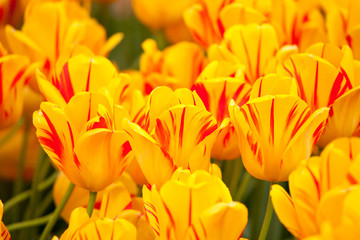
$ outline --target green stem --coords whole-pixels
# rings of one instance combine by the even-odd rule
[[[235,192],[238,186],[238,184],[241,174],[242,176],[243,167],[242,169],[241,159],[237,158],[239,159],[232,160],[236,162],[235,163],[232,174],[229,186],[229,189],[233,197],[235,196]]]
[[[10,209],[18,204],[23,201],[30,197],[32,192],[30,189],[26,191],[24,191],[21,193],[8,200],[4,205],[3,212],[5,213]],[[57,172],[56,172],[53,174],[48,178],[37,186],[37,190],[40,192],[41,191],[43,191],[51,186],[55,181],[57,177]]]
[[[272,217],[273,211],[273,206],[271,201],[270,192],[272,185],[272,183],[270,183],[270,188],[269,190],[268,199],[266,211],[263,223],[260,233],[259,240],[265,240],[268,232]]]
[[[90,191],[89,200],[87,207],[87,212],[89,216],[90,217],[91,217],[95,204],[96,200],[97,192],[94,192]]]
[[[41,203],[37,208],[34,215],[36,217],[42,216],[47,210],[53,202],[53,196],[52,191],[49,191],[42,199]]]
[[[72,183],[70,183],[65,194],[62,199],[58,206],[57,206],[50,219],[41,235],[40,240],[45,240],[49,237],[48,236],[52,230],[58,219],[69,198],[74,188],[74,184]]]
[[[42,179],[40,179],[40,172],[42,168],[44,160],[45,160],[45,153],[41,148],[39,151],[39,155],[37,161],[35,172],[33,178],[31,187],[31,191],[30,202],[25,214],[23,220],[27,220],[31,219],[34,213],[36,206],[37,201],[38,203],[38,191],[37,187],[39,183],[40,183]]]
[[[244,195],[247,189],[248,189],[249,183],[252,178],[250,174],[248,172],[244,172],[244,176],[241,180],[241,182],[240,186],[237,191],[234,199],[237,201],[243,202],[244,198]]]
[[[0,141],[0,147],[1,147],[9,141],[16,133],[21,127],[22,126],[24,122],[24,118],[20,118],[12,128]]]
[[[20,222],[8,225],[7,226],[8,231],[11,232],[12,232],[26,228],[29,228],[46,224],[50,219],[52,216],[52,214],[50,214],[42,217],[27,221]]]
[[[26,155],[26,151],[28,143],[29,133],[30,127],[28,123],[25,123],[25,129],[23,137],[21,149],[19,159],[18,165],[17,174],[14,186],[13,193],[15,195],[19,193],[22,189],[23,185],[23,173],[25,162]]]

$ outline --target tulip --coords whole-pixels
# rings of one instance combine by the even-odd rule
[[[329,107],[330,109],[327,127],[325,128],[323,136],[319,140],[319,146],[323,147],[332,140],[338,137],[345,137],[356,136],[360,134],[359,126],[360,116],[360,111],[352,107],[360,101],[360,86],[356,76],[356,64],[353,58],[351,50],[347,47],[340,49],[332,44],[327,44],[319,43],[311,46],[302,54],[295,54],[283,62],[278,68],[278,73],[284,75],[293,77],[297,81],[299,88],[299,96],[308,103],[312,111],[324,107]]]
[[[301,160],[306,159],[310,156],[313,146],[320,136],[324,128],[328,114],[328,108],[322,108],[311,114],[310,109],[307,104],[298,97],[281,95],[275,96],[267,96],[254,99],[245,104],[240,109],[233,100],[229,106],[230,117],[234,124],[239,140],[238,140],[243,162],[245,167],[250,174],[259,179],[274,182],[287,181],[289,175],[299,164]]]
[[[162,51],[159,51],[154,40],[148,39],[143,42],[142,47],[144,51],[140,58],[140,72],[142,73],[145,83],[145,91],[148,95],[156,86],[168,86],[173,89],[182,88],[180,87],[190,88],[206,64],[206,59],[201,48],[197,44],[189,42],[181,42],[166,48]]]
[[[211,166],[210,159],[211,148],[215,141],[217,134],[217,126],[216,121],[212,115],[203,108],[198,106],[184,105],[177,105],[166,110],[156,119],[156,123],[154,127],[154,134],[151,135],[134,123],[124,122],[124,129],[128,135],[130,144],[133,152],[145,176],[150,184],[154,184],[160,186],[167,180],[171,178],[172,173],[179,167],[190,169],[192,171],[203,169],[208,171]]]
[[[236,25],[230,28],[225,32],[223,41],[218,45],[212,45],[208,51],[210,61],[217,60],[221,60],[231,62],[234,64],[241,64],[244,66],[245,80],[252,85],[256,79],[266,74],[267,70],[279,48],[279,46],[275,30],[271,25],[267,24],[257,25],[259,24],[251,24],[247,25]]]
[[[197,171],[192,174],[187,170],[182,170],[178,169],[174,174],[173,178],[165,183],[159,190],[153,186],[143,186],[144,205],[155,234],[161,239],[239,239],[241,236],[247,223],[247,208],[242,204],[237,202],[233,202],[229,191],[223,182],[219,178],[204,171]],[[236,224],[232,223],[236,220]]]
[[[103,239],[107,239],[132,240],[136,240],[136,228],[129,222],[123,219],[119,219],[101,218],[97,217],[89,218],[89,217],[84,208],[77,208],[72,212],[68,229],[61,235],[60,240],[73,240],[82,238],[98,240]]]
[[[151,28],[155,30],[158,29],[163,28],[172,24],[180,22],[182,18],[183,11],[194,3],[199,0],[192,0],[178,1],[173,3],[169,5],[166,1],[162,0],[158,0],[150,2],[145,0],[132,0],[133,10],[136,16],[142,23]]]
[[[239,157],[240,153],[234,127],[230,120],[228,109],[228,104],[232,98],[239,106],[241,106],[248,101],[251,86],[244,80],[243,75],[234,78],[232,77],[212,78],[210,74],[205,76],[204,72],[208,71],[215,72],[217,70],[209,70],[211,67],[220,68],[224,65],[214,62],[207,66],[197,81],[193,85],[192,90],[195,90],[202,100],[207,110],[216,118],[219,129],[219,133],[211,154],[214,159],[231,160]]]
[[[275,210],[280,220],[289,231],[296,237],[301,239],[306,237],[313,236],[321,233],[325,221],[323,215],[331,216],[327,212],[331,213],[336,219],[340,219],[341,213],[336,211],[341,209],[342,203],[332,203],[338,207],[333,207],[331,212],[327,203],[330,196],[333,196],[335,190],[335,194],[347,192],[350,189],[357,186],[360,180],[360,175],[358,170],[360,166],[360,155],[358,150],[360,146],[360,140],[357,138],[340,138],[332,142],[325,148],[320,157],[313,157],[302,164],[290,174],[289,181],[289,185],[291,196],[280,186],[274,185],[271,191],[271,195]],[[329,209],[324,211],[324,207]]]
[[[98,56],[91,56],[80,54],[69,58],[65,63],[58,61],[55,71],[51,79],[48,80],[45,75],[39,72],[37,74],[37,79],[40,90],[47,101],[63,106],[73,97],[75,93],[82,92],[94,92],[99,91],[101,87],[107,87],[111,81],[119,80],[117,77],[117,70],[109,60],[104,57]]]
[[[255,23],[260,24],[266,21],[266,17],[260,12],[250,6],[246,6],[242,4],[235,1],[222,0],[218,1],[203,0],[187,9],[184,13],[184,20],[195,40],[206,49],[212,44],[217,44],[221,42],[223,38],[224,32],[232,26],[239,24],[245,24]]]
[[[325,19],[320,10],[320,8],[313,7],[315,1],[305,3],[301,3],[301,1],[289,0],[282,1],[273,1],[272,9],[272,13],[269,18],[277,33],[280,45],[292,44],[290,45],[297,45],[300,50],[302,51],[312,44],[319,42],[323,42],[327,41],[327,37],[325,25]]]
[[[128,163],[132,158],[131,153],[131,148],[121,128],[121,122],[123,117],[128,117],[126,110],[118,106],[113,106],[108,98],[104,95],[97,93],[77,93],[63,108],[48,102],[41,103],[40,110],[34,113],[34,124],[37,129],[37,136],[41,145],[50,158],[53,164],[58,168],[76,185],[87,189],[93,192],[100,191],[112,183],[121,175]]]
[[[115,34],[108,41],[106,38],[106,33],[103,27],[90,17],[84,8],[80,6],[78,2],[71,1],[71,2],[66,1],[56,2],[51,1],[49,2],[34,2],[27,7],[23,25],[21,30],[16,30],[8,25],[5,30],[7,41],[12,52],[23,55],[28,56],[31,62],[35,62],[39,63],[41,71],[48,77],[55,66],[55,63],[63,52],[73,47],[74,44],[85,46],[95,53],[101,55],[106,55],[119,43],[122,38],[122,34]],[[31,82],[32,86],[36,89],[36,83]]]

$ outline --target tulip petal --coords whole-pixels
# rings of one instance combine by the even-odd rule
[[[156,122],[155,132],[156,138],[163,150],[170,155],[177,166],[190,169],[191,171],[201,169],[208,170],[210,165],[210,155],[212,146],[216,138],[217,132],[217,125],[216,121],[211,114],[201,107],[186,105],[179,105],[169,109],[160,115]]]
[[[224,37],[226,46],[238,59],[240,63],[245,65],[245,78],[250,84],[254,83],[256,79],[264,74],[266,68],[270,61],[274,56],[278,48],[278,43],[275,31],[271,25],[267,24],[260,25],[252,24],[243,26],[239,25],[235,26],[226,31]]]
[[[333,104],[335,100],[341,96],[349,87],[346,80],[341,72],[327,61],[316,56],[308,54],[295,54],[283,62],[281,67],[278,68],[278,72],[295,78],[299,86],[300,93],[300,97],[309,104],[312,112],[321,107],[327,107]]]
[[[107,186],[114,182],[122,173],[132,158],[131,146],[127,140],[125,132],[121,131],[114,131],[100,128],[89,131],[80,136],[75,146],[74,150],[79,160],[79,166],[78,166],[80,178],[69,177],[69,179],[82,187],[94,192],[102,190]],[[89,181],[86,179],[98,179],[95,181]],[[77,179],[82,180],[81,183]]]
[[[203,231],[203,239],[211,239],[215,240],[228,239],[239,239],[241,236],[247,224],[248,214],[247,208],[243,204],[236,202],[231,202],[229,203],[219,203],[204,211],[200,217],[200,221],[201,225],[197,231],[193,228],[194,233],[196,231],[196,236],[199,236],[200,232]],[[232,224],[232,223],[236,222],[236,225]]]
[[[298,96],[298,87],[296,82],[294,78],[282,76],[275,74],[268,74],[256,80],[251,90],[250,97],[250,99],[252,99],[268,95],[287,95]]]
[[[332,140],[339,137],[345,137],[358,136],[360,133],[360,111],[357,107],[360,103],[360,88],[356,88],[349,91],[337,99],[330,108],[330,112],[328,122],[324,132],[319,141],[319,146],[323,147]]]
[[[280,221],[286,228],[292,234],[296,237],[299,238],[301,233],[299,227],[298,218],[297,220],[296,214],[296,210],[292,199],[288,194],[281,186],[277,185],[273,185],[270,194],[274,209]]]
[[[33,118],[33,122],[37,130],[36,134],[37,134],[39,141],[41,145],[52,161],[57,167],[63,171],[66,169],[66,174],[68,177],[72,175],[77,175],[78,171],[78,161],[73,151],[74,144],[78,138],[78,134],[71,123],[65,115],[62,109],[52,103],[44,102],[39,106],[42,111],[34,112]]]
[[[98,117],[98,113],[99,105],[103,105],[110,112],[112,112],[112,109],[110,105],[110,102],[105,95],[96,93],[82,92],[83,93],[78,93],[73,97],[71,99],[68,103],[64,108],[65,113],[78,132],[80,133],[88,121],[94,117]],[[81,106],[81,108],[78,107]]]
[[[162,149],[150,135],[142,129],[136,124],[125,121],[124,120],[123,125],[124,129],[128,136],[130,144],[132,148],[133,153],[139,164],[146,178],[150,184],[154,184],[159,187],[167,180],[171,178],[172,173],[175,169],[174,163],[172,158],[164,151]]]

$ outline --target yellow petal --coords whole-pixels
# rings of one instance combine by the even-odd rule
[[[102,94],[85,92],[82,92],[75,94],[64,108],[64,112],[74,126],[78,133],[82,132],[83,128],[89,120],[97,116],[99,105],[103,105],[108,111],[112,113],[112,109],[109,100]]]
[[[170,155],[176,165],[180,167],[187,168],[193,171],[200,169],[208,170],[210,163],[210,156],[212,145],[213,145],[217,135],[217,126],[216,121],[211,114],[201,107],[186,105],[178,105],[162,113],[156,121],[155,131],[156,139],[164,151]]]
[[[335,67],[325,60],[309,54],[296,54],[284,61],[278,69],[279,73],[295,78],[299,86],[300,93],[300,97],[307,102],[313,111],[321,107],[327,107],[333,104],[335,100],[341,96],[348,88],[346,80],[341,72]]]
[[[295,207],[292,199],[289,195],[281,186],[277,185],[273,185],[270,194],[274,209],[280,221],[286,228],[292,234],[296,237],[299,238],[301,235],[301,229],[299,229],[299,225],[298,221]]]
[[[239,137],[240,146],[240,150],[243,156],[244,165],[251,174],[258,178],[270,181],[282,181],[286,180],[291,171],[303,160],[310,156],[312,147],[320,135],[323,130],[328,113],[328,109],[322,109],[312,115],[306,103],[297,97],[289,96],[279,95],[277,96],[268,96],[255,99],[242,106],[241,111],[233,102],[229,107],[230,116],[235,126],[236,131]],[[298,141],[302,144],[293,144]]]
[[[104,45],[100,50],[98,54],[103,56],[107,56],[122,40],[124,38],[124,34],[120,33],[115,33],[108,39]]]
[[[103,189],[115,181],[122,173],[132,158],[132,154],[130,145],[126,137],[125,132],[121,131],[114,131],[102,128],[91,130],[81,135],[76,143],[74,150],[79,161],[78,168],[79,174],[75,177],[69,177],[70,180],[76,184],[91,191],[96,192]],[[93,151],[89,151],[89,149],[93,149]]]
[[[345,137],[358,136],[360,133],[360,112],[357,108],[353,106],[360,104],[360,88],[356,88],[349,91],[337,99],[333,104],[330,109],[329,117],[327,125],[324,132],[319,141],[319,146],[323,147],[328,143],[334,139],[340,137]]]
[[[36,134],[41,145],[50,158],[53,164],[55,165],[69,177],[70,176],[77,175],[77,166],[78,162],[73,152],[73,147],[79,135],[64,113],[64,111],[55,105],[44,101],[40,106],[41,111],[34,112],[33,119],[33,123],[37,130]]]
[[[248,24],[254,23],[259,24],[263,23],[267,21],[266,17],[260,12],[253,8],[248,7],[241,4],[235,3],[234,3],[224,7],[221,11],[219,15],[222,24],[224,29],[228,29],[233,26],[239,24],[247,25]]]
[[[146,178],[150,184],[154,184],[159,187],[167,180],[170,179],[175,167],[172,159],[168,155],[165,151],[163,151],[153,138],[136,124],[124,121],[123,125],[124,129],[128,136],[130,144],[132,148],[133,153],[139,164]]]
[[[298,87],[296,82],[294,78],[282,76],[275,74],[268,74],[256,80],[251,90],[250,96],[250,100],[251,99],[268,95],[282,95],[280,94],[287,95],[298,96]]]
[[[201,228],[199,225],[199,229],[194,228],[195,235],[198,236],[203,230],[203,239],[219,239],[217,240],[224,239],[239,239],[243,232],[247,223],[248,216],[248,212],[246,207],[242,204],[238,202],[232,202],[228,203],[219,203],[205,210],[200,217]],[[238,223],[235,225],[231,224],[234,222]]]
[[[245,65],[245,77],[248,82],[252,84],[260,76],[264,75],[266,67],[274,56],[278,48],[278,43],[275,31],[271,25],[267,24],[260,25],[250,24],[245,26],[239,25],[233,27],[226,31],[224,38],[226,43],[226,47],[238,58],[240,63]]]

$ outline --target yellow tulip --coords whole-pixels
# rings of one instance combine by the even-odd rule
[[[61,235],[60,240],[70,240],[81,239],[81,238],[98,240],[103,239],[107,239],[132,240],[136,240],[136,228],[129,222],[123,219],[116,219],[93,217],[89,218],[85,208],[77,208],[72,212],[68,229]]]
[[[310,109],[306,103],[297,97],[286,95],[278,95],[276,96],[265,96],[251,100],[240,108],[232,100],[229,106],[230,117],[234,124],[237,135],[241,154],[244,165],[250,174],[259,179],[273,182],[286,181],[290,173],[299,165],[300,161],[309,157],[312,151],[312,148],[320,136],[324,128],[328,114],[328,108],[322,108],[311,114]]]
[[[310,1],[313,3],[306,3],[294,0],[274,0],[272,6],[272,12],[269,20],[276,30],[280,45],[292,44],[297,45],[300,50],[302,51],[312,44],[319,42],[325,42],[327,38],[325,26],[325,18],[321,13],[320,8],[312,7],[310,5],[317,1]],[[304,7],[306,4],[306,10]]]
[[[11,238],[10,234],[7,229],[3,222],[2,223],[3,211],[3,204],[1,200],[0,201],[0,239],[3,240],[11,240]]]
[[[241,64],[244,66],[245,80],[252,85],[256,79],[268,73],[267,70],[279,48],[277,37],[274,28],[268,24],[257,25],[259,24],[250,24],[248,25],[236,25],[230,28],[225,32],[223,41],[218,45],[212,45],[208,51],[209,58],[211,61],[216,60],[228,61],[234,64]]]
[[[18,55],[6,55],[1,57],[0,58],[0,121],[0,129],[5,128],[11,125],[17,121],[20,117],[22,113],[23,105],[23,101],[22,94],[24,86],[28,78],[29,61],[26,57]]]
[[[156,120],[153,136],[151,135],[134,123],[124,123],[124,130],[127,132],[132,150],[143,172],[149,183],[161,186],[165,181],[169,179],[178,166],[189,169],[193,171],[200,169],[209,170],[210,166],[210,155],[212,146],[216,140],[217,132],[217,126],[216,121],[212,115],[203,108],[198,106],[184,105],[179,105],[170,108],[162,113]]]
[[[242,1],[216,0],[218,1],[202,0],[197,4],[195,4],[189,8],[184,13],[184,20],[194,39],[207,49],[212,44],[217,44],[221,42],[225,31],[236,24],[245,24],[256,23],[260,24],[266,21],[266,17],[260,12],[250,6],[247,6],[248,2]]]
[[[90,18],[89,13],[75,1],[50,1],[40,2],[36,1],[28,6],[24,18],[24,23],[21,30],[16,30],[8,25],[6,28],[6,35],[7,41],[12,52],[24,55],[29,57],[31,62],[38,62],[41,66],[41,71],[48,76],[53,68],[55,67],[55,63],[61,54],[75,44],[86,46],[94,53],[106,56],[108,52],[117,45],[122,38],[122,34],[116,34],[106,41],[106,33],[103,27],[94,20]]]
[[[99,191],[96,198],[95,207],[94,211],[92,216],[109,217],[103,210],[100,215],[99,211],[103,204],[102,203],[105,195],[113,194],[122,196],[122,200],[118,203],[118,207],[120,207],[113,210],[109,209],[112,213],[115,212],[119,212],[125,208],[131,205],[132,198],[136,196],[138,190],[136,185],[129,175],[123,173],[118,180],[117,180],[102,191]],[[74,189],[61,214],[61,217],[68,223],[70,218],[71,213],[75,208],[82,207],[86,207],[88,203],[89,195],[89,191],[85,189],[75,185]],[[69,179],[61,172],[54,183],[53,192],[53,196],[55,205],[59,204],[65,194],[67,187],[70,183]]]
[[[280,220],[291,233],[296,237],[301,239],[306,237],[318,235],[322,232],[324,223],[328,217],[335,218],[342,221],[342,214],[338,211],[343,211],[342,204],[330,201],[331,196],[346,193],[350,188],[357,187],[360,180],[360,176],[359,172],[360,166],[360,139],[356,138],[341,138],[332,142],[325,148],[320,157],[312,157],[301,165],[289,175],[289,185],[291,196],[280,186],[274,185],[271,191],[271,195],[274,208]],[[330,212],[329,204],[334,204],[332,209]],[[349,221],[345,220],[344,223]]]
[[[163,0],[150,1],[142,0],[132,0],[132,4],[133,10],[136,16],[142,23],[151,28],[155,30],[180,22],[181,22],[182,18],[183,11],[188,7],[199,0],[187,0],[177,1],[170,4]]]
[[[360,86],[356,74],[356,63],[353,58],[351,50],[347,47],[339,48],[332,44],[317,43],[311,46],[306,51],[306,53],[292,55],[278,67],[278,73],[292,77],[296,80],[299,87],[299,96],[308,103],[312,111],[324,107],[330,107],[328,123],[323,135],[319,141],[319,145],[323,147],[332,140],[338,137],[351,136],[356,136],[360,134],[359,124],[360,122],[360,111],[352,107],[360,101]]]
[[[38,138],[40,143],[50,158],[53,164],[58,168],[76,185],[87,189],[94,192],[100,191],[115,181],[121,174],[132,158],[131,148],[121,127],[121,122],[124,117],[128,118],[127,111],[118,105],[113,106],[108,98],[104,95],[97,93],[89,93],[85,92],[75,94],[66,105],[62,108],[52,103],[47,102],[43,102],[40,107],[40,111],[35,112],[33,116]]]
[[[229,191],[221,179],[204,171],[197,171],[192,174],[187,170],[182,170],[178,169],[174,174],[173,178],[165,183],[159,190],[153,186],[143,186],[144,203],[147,215],[155,233],[161,239],[230,239],[239,239],[241,236],[247,223],[247,217],[248,213],[246,207],[242,204],[238,202],[233,202]]]
[[[211,76],[213,72],[216,73],[223,70],[224,63],[223,65],[218,62],[213,62],[207,66],[199,78],[194,84],[192,88],[199,96],[202,100],[207,110],[216,118],[219,128],[219,132],[211,154],[213,158],[221,160],[231,160],[239,157],[240,153],[234,127],[230,120],[228,109],[228,104],[232,98],[239,106],[241,106],[248,101],[251,88],[251,85],[245,82],[243,74],[237,77],[221,77]],[[210,72],[205,76],[204,72]],[[211,68],[222,68],[218,70]]]
[[[181,42],[168,47],[162,51],[158,49],[155,41],[151,39],[147,39],[141,44],[144,51],[140,58],[140,71],[144,77],[146,94],[149,94],[156,86],[168,86],[174,89],[183,87],[186,88],[191,88],[192,85],[205,66],[207,61],[201,48],[197,44],[189,42]]]
[[[48,79],[46,76],[39,72],[37,72],[37,79],[40,90],[45,98],[45,100],[56,104],[63,107],[74,95],[75,93],[82,92],[95,92],[100,90],[100,88],[109,85],[111,81],[114,81],[117,76],[117,70],[109,60],[104,57],[98,56],[91,56],[80,54],[70,58],[65,63],[61,62],[58,62],[54,73],[52,77]]]

